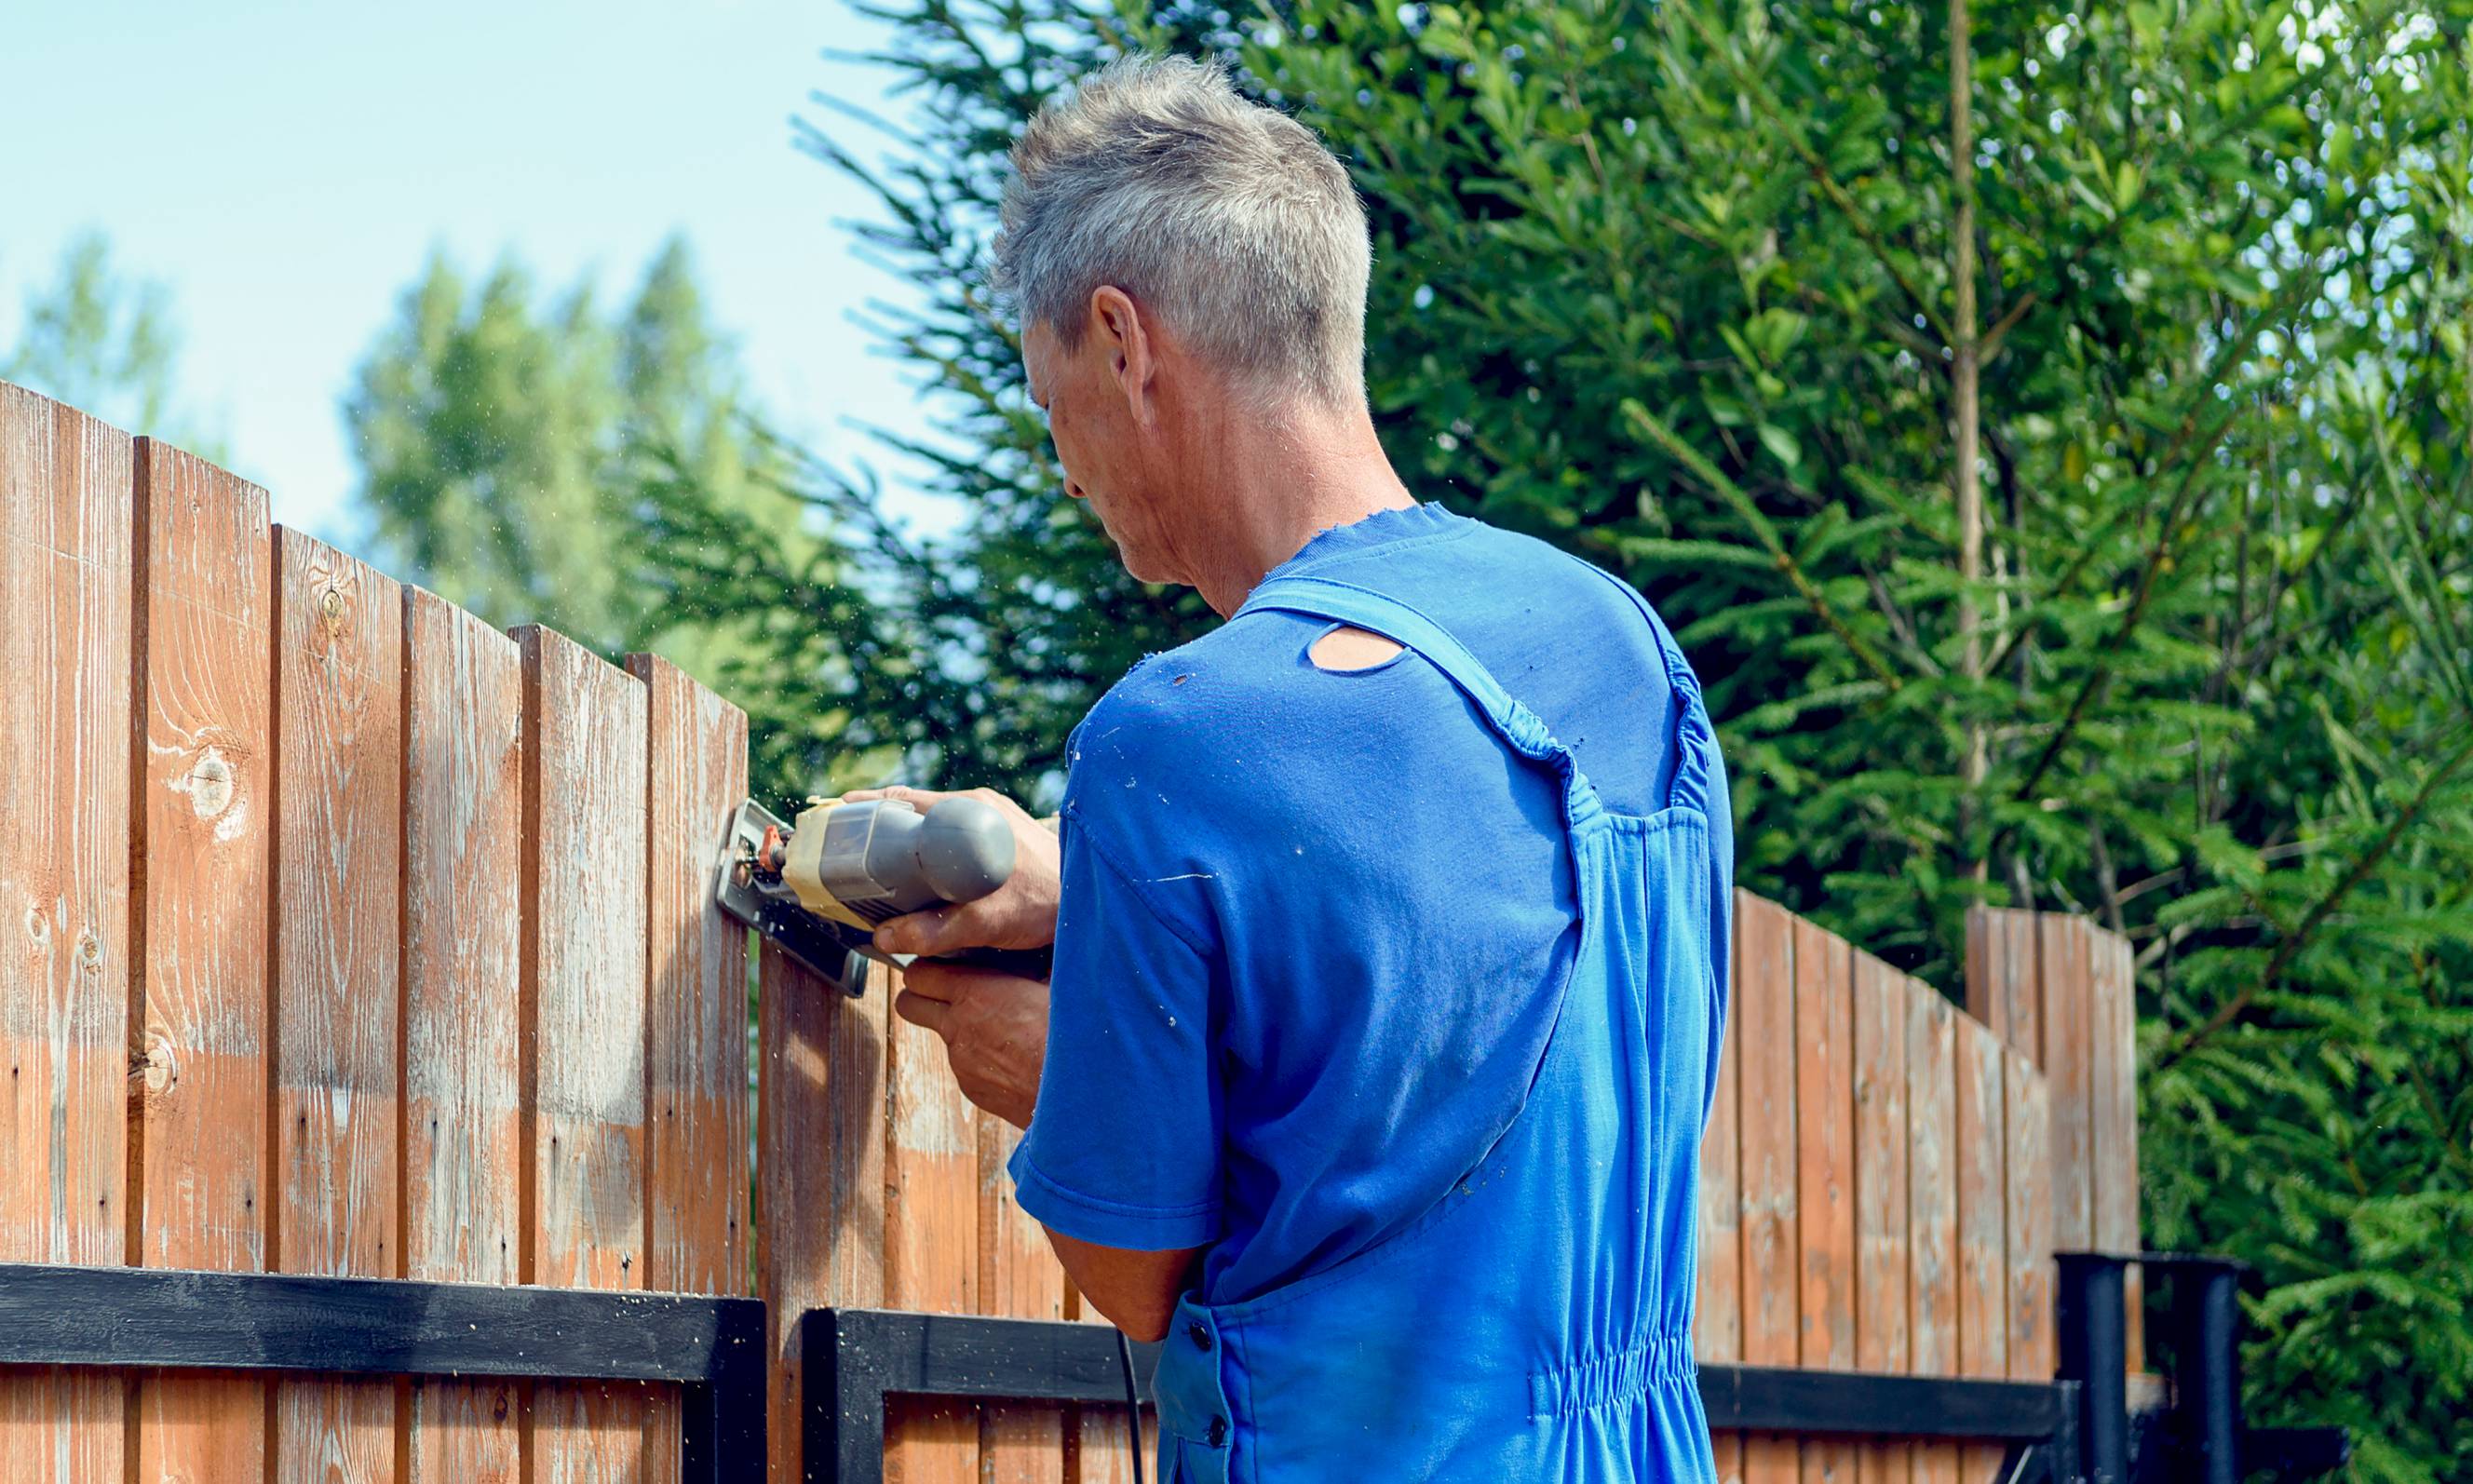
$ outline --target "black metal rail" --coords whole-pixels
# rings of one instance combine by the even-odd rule
[[[900,1395],[1065,1401],[1123,1406],[1125,1392],[1115,1329],[1104,1326],[852,1308],[809,1310],[801,1321],[806,1472],[810,1484],[882,1484],[887,1397]],[[2077,1386],[2071,1381],[2046,1384],[1711,1365],[1698,1369],[1704,1406],[1713,1428],[1980,1440],[2009,1445],[2003,1484],[2061,1484],[2077,1478]],[[1136,1380],[1146,1402],[1158,1346],[1136,1346]]]
[[[441,1376],[678,1383],[683,1397],[682,1477],[695,1484],[761,1484],[765,1472],[766,1377],[763,1304],[752,1299],[300,1276],[0,1263],[0,1365],[236,1369],[374,1376]]]

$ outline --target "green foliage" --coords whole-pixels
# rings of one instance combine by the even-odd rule
[[[1064,498],[1007,322],[980,275],[1008,141],[1038,101],[1125,46],[1179,47],[1229,58],[1253,91],[1317,127],[1353,166],[1376,233],[1368,361],[1377,423],[1412,489],[1581,553],[1640,584],[1674,624],[1704,680],[1734,774],[1741,882],[1950,987],[1966,906],[1986,899],[2089,913],[2139,949],[2148,1242],[2245,1257],[2267,1281],[2247,1369],[2255,1420],[2349,1424],[2365,1479],[2473,1478],[2473,371],[2467,5],[2153,0],[2105,9],[1992,0],[1971,10],[1973,85],[1954,97],[1944,9],[1704,1],[1092,9],[1070,0],[914,0],[886,12],[914,106],[880,163],[842,123],[807,144],[881,193],[892,225],[859,231],[862,250],[912,278],[925,307],[880,323],[945,409],[931,484],[969,512],[957,543],[923,550],[874,525],[866,561],[914,636],[876,634],[900,706],[856,708],[950,780],[1051,789],[1064,731],[1132,659],[1212,622],[1192,595],[1131,584],[1083,508]],[[851,522],[872,518],[868,479],[809,464],[794,482]],[[759,551],[740,597],[825,591]],[[1983,488],[1979,568],[1954,491]],[[1952,168],[1961,103],[1973,141],[1970,182]],[[1981,435],[1979,470],[1954,467],[1967,429]],[[843,675],[807,710],[857,695]]]
[[[157,282],[127,279],[113,270],[108,238],[91,230],[73,238],[63,251],[55,280],[27,294],[17,344],[0,355],[0,376],[79,408],[113,424],[167,440],[215,461],[225,458],[220,440],[209,436],[173,406],[178,343],[167,289]]]
[[[848,673],[832,627],[779,604],[720,606],[678,578],[717,530],[843,590],[833,606],[863,633],[874,611],[843,583],[838,552],[806,502],[780,486],[789,461],[751,428],[733,347],[710,326],[684,243],[673,239],[652,260],[631,303],[604,313],[585,285],[542,303],[522,269],[507,261],[476,286],[436,254],[362,366],[345,412],[363,471],[358,499],[387,558],[414,578],[499,625],[542,622],[613,656],[627,649],[658,650],[713,687],[750,704],[756,725],[758,779],[800,783],[846,763],[847,749],[798,748],[797,736],[836,736],[840,715],[782,712],[776,668],[804,663],[829,677]]]

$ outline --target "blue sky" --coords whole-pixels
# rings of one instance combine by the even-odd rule
[[[0,136],[17,141],[0,174],[0,347],[13,342],[27,287],[51,280],[64,243],[87,227],[107,232],[119,272],[165,283],[181,334],[179,400],[222,436],[236,471],[269,488],[276,518],[350,546],[360,534],[348,505],[354,473],[337,406],[352,371],[436,244],[476,273],[511,250],[550,288],[594,274],[605,302],[628,292],[660,242],[675,228],[688,235],[716,321],[737,338],[758,404],[828,456],[868,453],[857,420],[921,432],[924,423],[899,368],[874,355],[851,310],[903,287],[854,259],[836,220],[870,214],[866,198],[791,145],[789,119],[819,90],[883,109],[886,72],[822,59],[824,50],[869,50],[882,33],[836,0],[432,0],[416,8],[228,0],[200,7],[149,0],[25,6],[0,43]]]

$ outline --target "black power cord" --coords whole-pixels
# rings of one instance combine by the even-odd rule
[[[1144,1484],[1141,1415],[1130,1341],[1119,1328],[1116,1334],[1128,1408],[1129,1431],[1133,1484]]]

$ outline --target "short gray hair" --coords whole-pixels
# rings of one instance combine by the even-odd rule
[[[1092,292],[1113,283],[1157,311],[1182,340],[1254,390],[1277,400],[1307,395],[1336,407],[1363,401],[1364,310],[1371,257],[1365,217],[1345,168],[1304,125],[1237,94],[1221,64],[1180,58],[1129,54],[1042,107],[1015,146],[994,252],[994,285],[1020,310],[1023,323],[1044,323],[1069,350],[1078,347]]]

